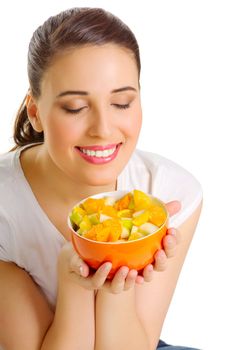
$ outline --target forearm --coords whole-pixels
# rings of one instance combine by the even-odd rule
[[[95,350],[119,350],[117,349],[149,350],[148,339],[142,324],[138,318],[136,313],[135,302],[134,287],[131,290],[123,292],[119,294],[111,294],[102,290],[98,291],[96,298],[96,313],[95,317],[96,321],[96,333]]]
[[[47,332],[42,345],[41,350],[93,350],[94,348],[95,331],[94,308],[94,291],[89,291],[75,284],[70,285],[61,287],[58,291],[58,295],[56,309],[53,322]]]

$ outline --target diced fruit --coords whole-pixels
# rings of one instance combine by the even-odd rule
[[[90,230],[83,233],[83,237],[94,240],[97,240],[97,234],[102,231],[103,227],[103,224],[99,224],[92,226],[92,228]]]
[[[70,218],[73,228],[78,234],[89,239],[102,242],[122,242],[135,240],[150,234],[154,233],[162,226],[166,219],[166,211],[158,202],[145,193],[139,190],[135,190],[128,193],[116,201],[113,197],[107,197],[99,199],[89,198],[73,209]]]
[[[148,211],[144,211],[143,213],[135,217],[134,216],[133,223],[134,225],[139,226],[140,226],[148,221],[149,217],[149,213]]]
[[[110,196],[108,197],[106,197],[105,200],[105,205],[108,206],[113,206],[115,204],[116,200],[114,197]]]
[[[107,215],[111,217],[117,217],[117,210],[112,206],[111,206],[107,205],[109,206],[104,206],[101,211],[101,213]]]
[[[132,196],[131,195],[130,201],[128,207],[128,209],[133,210],[135,209],[134,197]]]
[[[140,232],[147,235],[148,234],[152,234],[156,232],[159,228],[155,225],[152,224],[152,223],[146,222],[148,223],[145,223],[140,226],[139,226],[138,230],[139,228],[139,232]]]
[[[138,231],[138,227],[136,226],[132,226],[131,233],[131,234],[137,232]]]
[[[121,211],[119,210],[128,209],[128,206],[130,202],[132,195],[131,193],[128,193],[116,202],[115,205],[116,210]]]
[[[103,227],[102,229],[97,232],[97,235],[96,240],[99,241],[105,242],[109,241],[110,231],[111,233],[111,228],[109,227]]]
[[[100,220],[99,218],[100,222],[101,223],[109,219],[111,219],[111,217],[107,215],[101,214],[100,215]]]
[[[98,212],[103,208],[104,204],[104,199],[99,199],[89,198],[83,202],[82,205],[84,209],[87,213],[88,214],[92,214]]]
[[[128,228],[124,227],[122,229],[121,238],[128,238],[130,234],[130,230]]]
[[[164,222],[166,218],[166,214],[163,208],[157,205],[155,205],[149,208],[149,210],[150,215],[149,216],[149,221],[155,225],[160,227]]]
[[[151,206],[152,202],[151,198],[143,192],[139,190],[135,190],[133,191],[134,195],[134,199],[135,209],[137,211],[143,209],[147,209]]]
[[[88,215],[90,221],[92,225],[95,225],[100,223],[100,217],[99,213],[95,213]]]
[[[88,216],[86,215],[85,215],[79,226],[82,233],[83,232],[91,229],[92,225],[90,221]]]
[[[140,215],[145,212],[145,210],[142,210],[134,212],[132,216],[135,217],[139,216]]]
[[[133,240],[139,239],[140,238],[144,236],[143,234],[137,231],[138,232],[131,233],[128,239],[128,241]]]
[[[110,229],[110,231],[108,241],[114,241],[118,240],[121,235],[122,231],[122,226],[119,220],[117,219],[110,219],[103,222],[103,224],[104,227],[109,227]]]
[[[122,218],[126,217],[127,218],[132,217],[132,210],[128,209],[125,209],[118,211],[117,214],[118,217]]]
[[[128,229],[130,230],[128,231],[130,231],[133,225],[132,219],[130,218],[121,218],[121,220],[122,226]]]
[[[70,218],[72,222],[76,224],[78,226],[83,218],[86,214],[86,211],[79,207],[75,207],[72,211]]]

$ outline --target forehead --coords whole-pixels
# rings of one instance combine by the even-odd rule
[[[55,58],[52,64],[45,73],[42,83],[42,90],[46,89],[53,93],[57,93],[61,90],[67,89],[78,88],[92,92],[107,90],[111,90],[121,86],[130,85],[138,88],[138,71],[135,59],[133,54],[131,51],[114,44],[107,44],[100,46],[85,46],[67,51]]]

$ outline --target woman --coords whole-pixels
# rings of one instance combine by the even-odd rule
[[[135,149],[141,126],[142,117],[139,80],[140,66],[139,49],[135,37],[128,27],[117,18],[101,9],[87,8],[74,8],[50,18],[34,32],[29,46],[28,69],[30,88],[16,118],[14,138],[17,145],[12,152],[1,156],[0,223],[0,276],[1,280],[0,301],[0,343],[4,349],[64,349],[99,350],[138,349],[148,350],[157,348],[178,349],[182,347],[172,347],[159,340],[161,329],[190,243],[200,214],[202,195],[200,186],[193,176],[176,164],[160,156]],[[111,282],[106,279],[112,265],[107,261],[94,274],[73,250],[67,225],[67,216],[71,209],[79,200],[100,192],[135,188],[149,192],[165,201],[172,218],[171,224],[177,228],[182,240],[178,245],[177,230],[171,227],[163,241],[163,249],[156,252],[154,264],[146,266],[141,275],[125,266],[120,268]]]

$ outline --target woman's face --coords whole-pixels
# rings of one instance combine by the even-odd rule
[[[87,46],[72,50],[58,57],[44,75],[41,86],[41,96],[37,102],[37,115],[43,128],[45,141],[43,147],[48,157],[59,169],[73,180],[86,185],[95,186],[107,185],[116,181],[117,177],[127,163],[136,145],[141,126],[142,116],[140,98],[137,66],[134,58],[130,52],[114,44],[107,44],[102,46]]]

